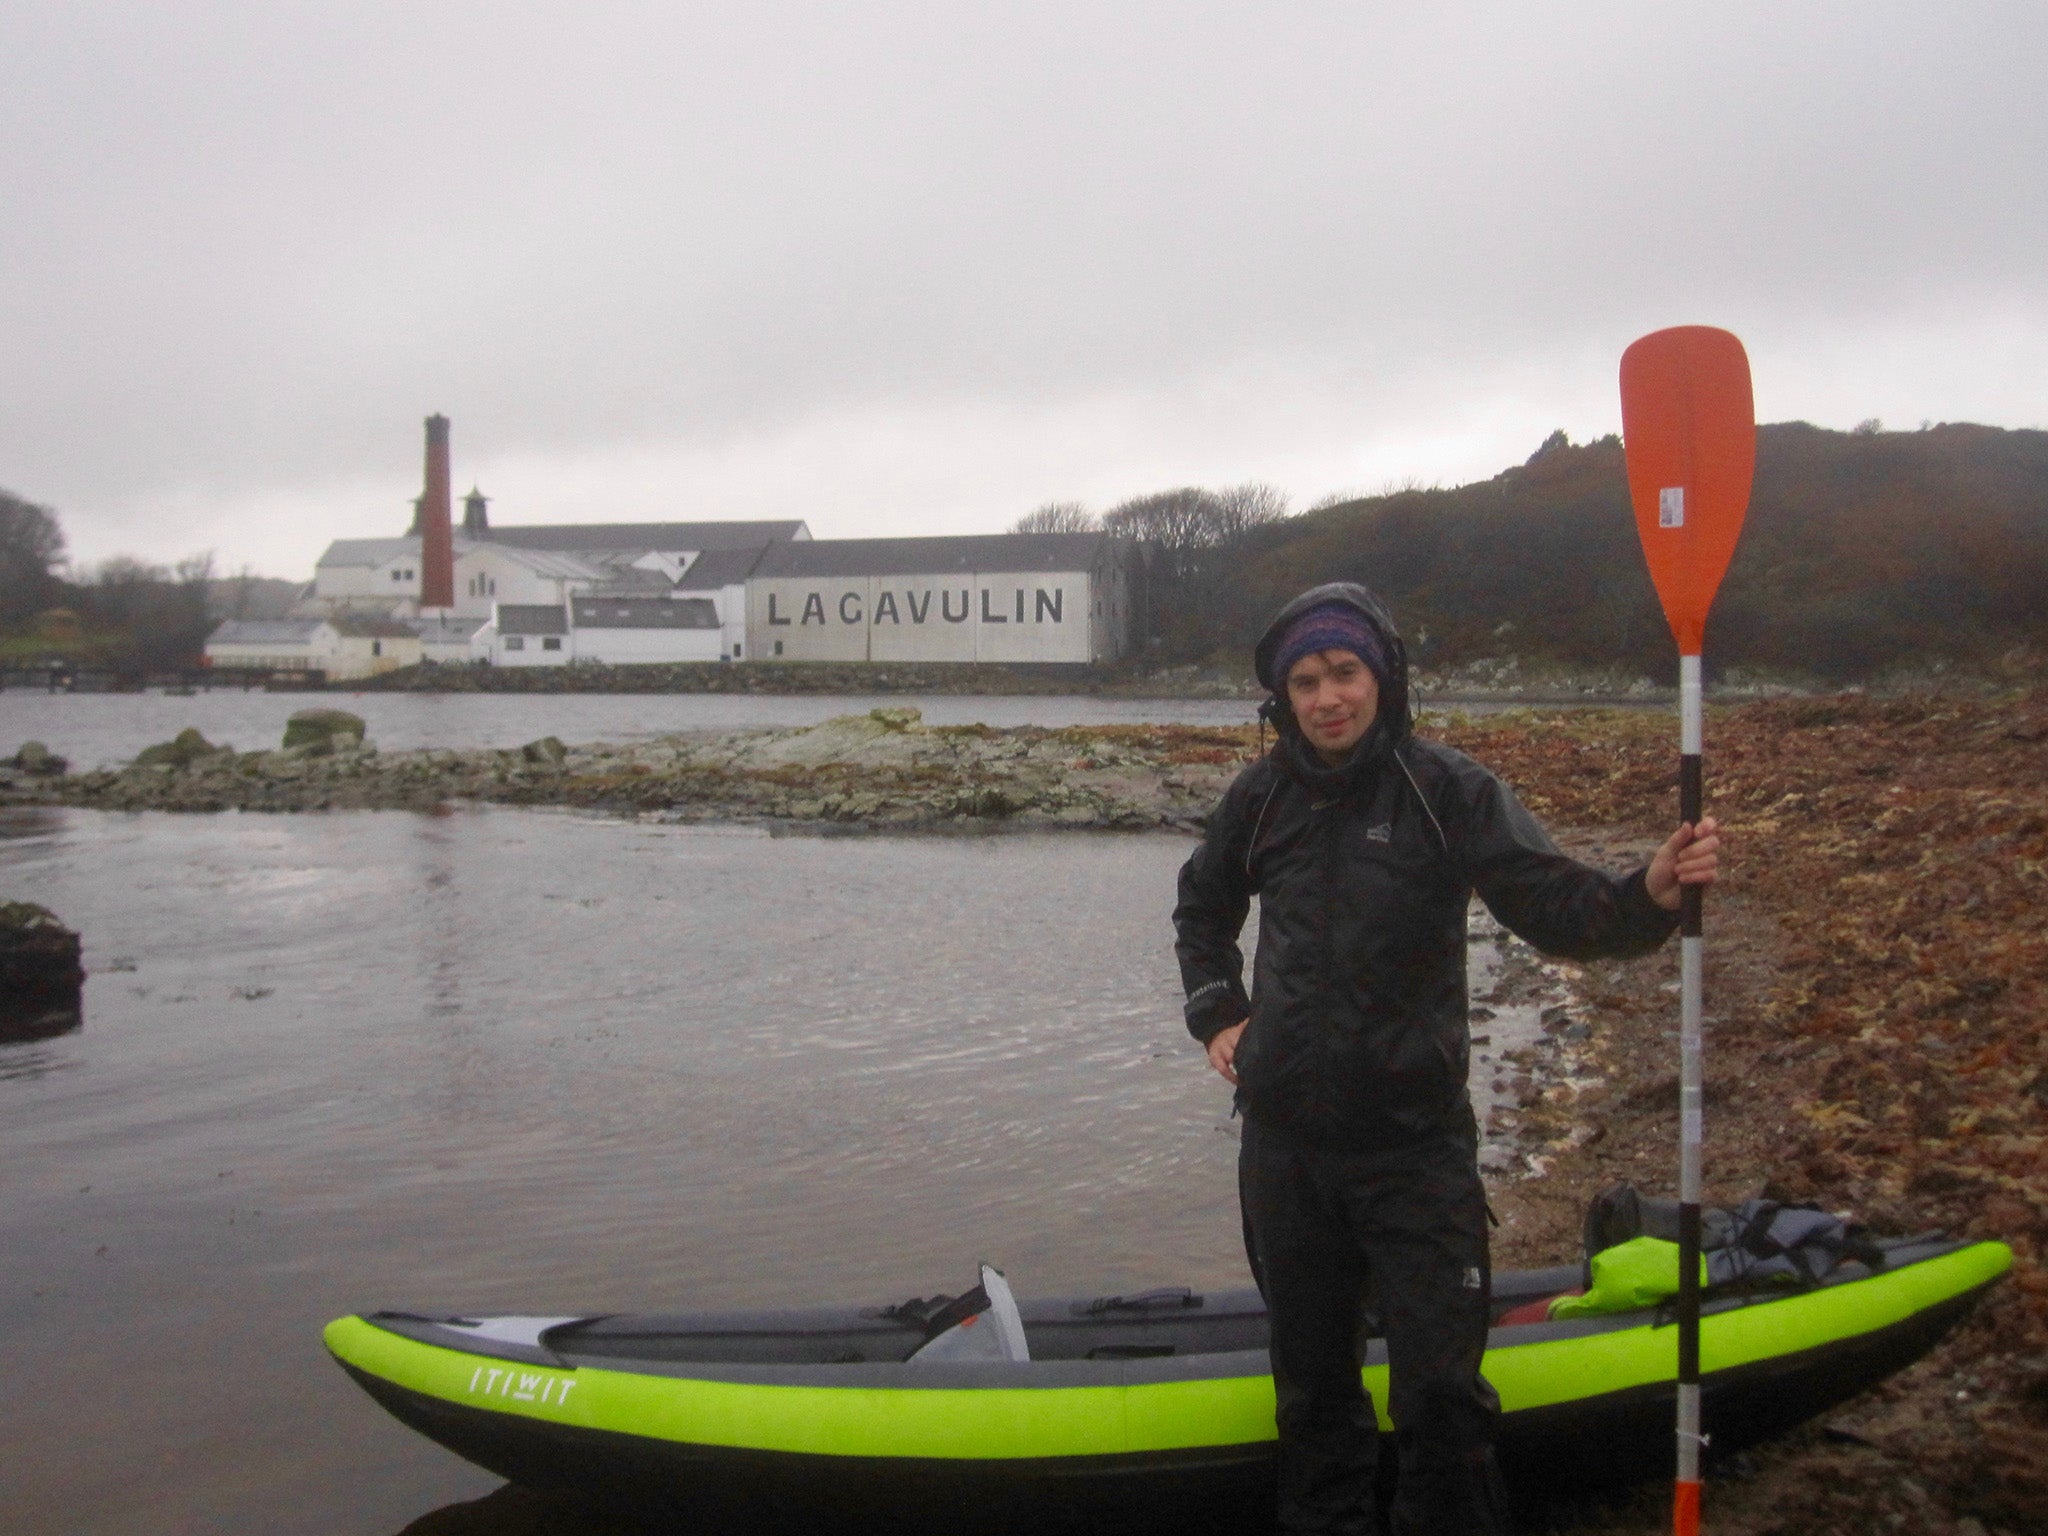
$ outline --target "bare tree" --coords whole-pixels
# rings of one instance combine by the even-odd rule
[[[1200,551],[1214,544],[1221,521],[1219,500],[1214,493],[1198,487],[1185,487],[1126,500],[1104,515],[1103,522],[1107,530],[1152,546],[1160,563],[1160,574],[1171,583],[1179,584],[1191,573]]]
[[[190,665],[196,660],[211,624],[206,610],[214,559],[211,551],[181,559],[170,569],[129,556],[115,556],[101,562],[76,592],[91,628],[120,635],[120,649],[110,658],[117,672],[137,677]]]
[[[0,489],[0,625],[13,626],[55,602],[60,587],[53,572],[63,557],[64,539],[52,510]]]
[[[1020,534],[1047,533],[1093,533],[1102,529],[1102,519],[1079,502],[1050,502],[1019,518],[1009,531]]]
[[[1132,499],[1111,510],[1102,520],[1109,531],[1140,541],[1148,549],[1148,607],[1155,638],[1173,649],[1208,648],[1241,618],[1243,565],[1259,530],[1287,517],[1287,497],[1272,486],[1254,482],[1218,491],[1189,486]]]
[[[1277,488],[1263,482],[1248,482],[1242,485],[1227,488],[1217,493],[1217,543],[1232,543],[1250,533],[1253,529],[1283,520],[1289,515],[1289,497]]]
[[[214,580],[215,552],[208,550],[187,557],[177,562],[174,569],[175,578],[180,585],[188,589],[197,588],[203,594]]]

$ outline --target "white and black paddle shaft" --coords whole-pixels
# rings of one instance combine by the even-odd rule
[[[1658,331],[1631,344],[1620,363],[1624,438],[1632,503],[1645,557],[1680,653],[1681,736],[1680,821],[1696,828],[1704,815],[1702,658],[1705,621],[1742,529],[1754,470],[1755,425],[1749,366],[1740,341],[1725,330],[1692,326]],[[1677,1435],[1674,1529],[1678,1536],[1696,1536],[1699,1526],[1701,1428],[1699,1331],[1703,1125],[1702,983],[1703,937],[1701,887],[1681,886],[1680,1238]]]

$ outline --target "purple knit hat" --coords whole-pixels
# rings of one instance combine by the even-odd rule
[[[1389,661],[1383,640],[1365,615],[1349,603],[1334,601],[1316,605],[1303,612],[1285,631],[1276,650],[1272,673],[1278,692],[1284,693],[1286,679],[1292,668],[1302,657],[1330,650],[1346,650],[1358,655],[1383,688],[1388,682]]]

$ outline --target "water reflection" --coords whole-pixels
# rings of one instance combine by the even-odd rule
[[[71,1063],[54,1052],[12,1048],[12,1043],[0,1037],[0,1061],[0,1081],[33,1079],[65,1069]]]
[[[576,1534],[591,1516],[513,1492],[387,1417],[324,1357],[318,1331],[332,1316],[382,1306],[560,1313],[884,1301],[961,1289],[977,1258],[1000,1264],[1025,1295],[1243,1284],[1229,1101],[1183,1029],[1167,917],[1185,840],[1150,836],[814,839],[474,807],[445,814],[187,817],[58,811],[0,818],[0,890],[28,889],[85,936],[91,1030],[0,1051],[0,1348],[9,1364],[0,1446],[13,1528],[92,1535],[152,1527],[285,1536],[390,1536],[403,1528]]]
[[[17,1014],[0,1009],[0,1046],[10,1046],[52,1039],[79,1030],[83,1023],[82,1009],[64,1006],[43,1011]],[[0,1076],[19,1075],[8,1070],[10,1063],[6,1058],[0,1058]]]
[[[707,1525],[687,1518],[603,1509],[568,1498],[506,1485],[485,1497],[446,1505],[404,1526],[395,1536],[681,1536],[703,1532]],[[1084,1530],[1102,1536],[1140,1536],[1144,1531],[1169,1531],[1178,1536],[1271,1536],[1274,1531],[1271,1496],[1254,1496],[1164,1512],[1155,1520],[1129,1514],[1097,1522],[1031,1526],[1041,1536]],[[736,1536],[884,1536],[961,1536],[957,1522],[946,1525],[854,1522],[822,1528],[812,1518],[800,1526],[764,1512],[740,1525],[726,1524],[720,1527]],[[1000,1522],[1002,1512],[988,1511],[990,1522]]]
[[[397,1536],[643,1536],[649,1528],[569,1501],[508,1485],[483,1498],[447,1505],[407,1524]]]

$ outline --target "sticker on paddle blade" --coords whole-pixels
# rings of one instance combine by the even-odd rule
[[[1748,360],[1740,341],[1728,331],[1687,325],[1642,336],[1623,353],[1620,374],[1625,451],[1631,496],[1647,564],[1681,654],[1700,655],[1708,612],[1738,541],[1749,499],[1755,459],[1754,409]]]

